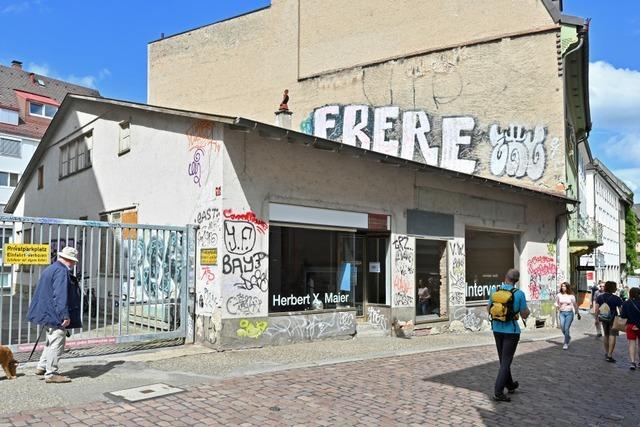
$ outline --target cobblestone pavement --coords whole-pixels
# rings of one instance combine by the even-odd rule
[[[28,411],[0,417],[0,425],[114,425],[163,426],[200,425],[255,426],[306,425],[310,426],[351,425],[414,426],[535,425],[632,426],[640,425],[637,413],[640,372],[629,371],[626,361],[626,340],[621,336],[616,353],[618,364],[604,362],[601,340],[583,334],[564,352],[559,339],[521,343],[512,369],[521,386],[510,403],[496,403],[489,399],[497,369],[497,356],[493,345],[332,364],[238,377],[231,377],[188,386],[184,393],[135,403],[127,403],[104,400],[93,403],[46,410]]]

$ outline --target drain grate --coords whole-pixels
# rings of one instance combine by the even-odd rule
[[[110,398],[114,400],[124,400],[128,402],[136,402],[170,395],[182,392],[185,390],[165,384],[158,383],[134,388],[115,391],[105,394]]]

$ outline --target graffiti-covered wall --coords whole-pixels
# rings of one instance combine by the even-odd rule
[[[397,106],[372,107],[365,105],[326,105],[313,110],[301,124],[302,131],[322,138],[326,138],[364,149],[437,167],[499,180],[507,178],[517,181],[520,185],[555,191],[554,187],[557,180],[552,174],[546,174],[548,165],[559,155],[561,135],[550,135],[544,124],[493,123],[484,127],[474,115],[444,117],[418,109],[403,111]]]
[[[391,254],[392,270],[391,281],[392,279],[392,307],[414,307],[415,303],[415,238],[404,235],[392,234]]]
[[[541,1],[487,0],[481,4],[462,0],[407,1],[391,9],[384,0],[327,0],[319,3],[279,0],[268,9],[151,43],[149,47],[149,102],[156,104],[218,113],[222,104],[226,113],[272,123],[284,89],[289,89],[293,128],[362,147],[448,169],[503,180],[513,184],[563,194],[567,187],[564,166],[565,149],[564,90],[559,44],[561,31]],[[225,76],[203,86],[199,82],[202,75]],[[217,58],[224,56],[226,61],[202,61],[202,57]],[[493,19],[482,19],[489,10]]]

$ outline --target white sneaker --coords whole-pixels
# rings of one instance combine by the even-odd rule
[[[569,345],[568,344],[564,344],[563,346],[563,350],[567,350],[569,347]]]

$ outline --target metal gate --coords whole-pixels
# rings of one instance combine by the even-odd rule
[[[40,332],[40,327],[27,321],[27,312],[42,270],[49,264],[56,261],[58,251],[67,246],[75,247],[80,255],[74,271],[82,290],[81,296],[83,328],[72,331],[66,346],[76,354],[91,354],[183,343],[187,334],[188,314],[188,277],[193,276],[194,229],[187,227],[160,226],[0,215],[2,242],[2,259],[0,267],[0,343],[9,347],[17,354],[30,351]]]

